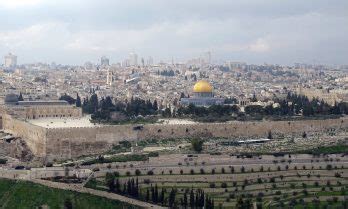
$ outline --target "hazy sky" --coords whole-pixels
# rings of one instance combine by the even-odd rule
[[[335,64],[348,64],[348,0],[343,0],[0,0],[0,55],[12,52],[17,54],[19,63],[39,62],[53,62],[68,64],[81,64],[87,61],[97,62],[104,55],[108,56],[112,62],[118,62],[127,57],[130,52],[135,52],[141,57],[153,56],[156,61],[173,59],[180,61],[199,56],[203,51],[211,51],[213,60],[220,62],[224,60],[239,61],[245,61],[251,63],[265,63],[291,64],[298,62]]]

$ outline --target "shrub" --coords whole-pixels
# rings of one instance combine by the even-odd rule
[[[227,183],[226,182],[222,182],[221,184],[221,188],[227,188]]]
[[[225,172],[225,168],[223,166],[221,169],[221,173],[224,174]]]
[[[191,175],[194,175],[195,173],[193,169],[191,169],[190,172]]]
[[[318,187],[319,186],[319,182],[316,181],[314,184],[315,187]]]
[[[180,172],[181,176],[183,174],[183,170],[181,168]]]
[[[215,188],[216,184],[215,186],[215,182],[214,184],[213,182],[209,184],[210,189],[211,188]]]
[[[131,172],[130,174],[130,171],[126,171],[126,175],[129,176],[130,176]]]
[[[159,153],[157,152],[151,152],[147,155],[150,157],[158,157],[159,155]]]
[[[237,186],[237,182],[234,181],[233,183],[233,187],[236,187]]]
[[[205,174],[205,172],[203,168],[201,168],[200,171],[201,174]]]
[[[5,159],[0,159],[0,164],[6,164],[7,160]],[[53,165],[53,163],[51,162],[47,162],[46,165],[46,167],[52,167]]]
[[[147,175],[154,175],[154,172],[151,170],[147,172]]]
[[[213,174],[214,176],[215,172],[215,169],[213,168],[211,172],[211,174]]]
[[[115,177],[119,177],[120,175],[118,171],[114,171],[116,172],[113,172],[113,174]]]
[[[203,145],[204,141],[200,139],[195,139],[197,138],[193,139],[192,138],[191,143],[192,149],[197,152],[201,152],[203,149]]]
[[[141,175],[141,171],[138,169],[135,170],[135,175],[137,176]]]

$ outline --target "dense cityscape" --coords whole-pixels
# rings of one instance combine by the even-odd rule
[[[257,209],[318,209],[348,209],[348,67],[344,24],[348,19],[345,10],[348,4],[338,1],[332,5],[319,1],[310,5],[285,1],[283,6],[273,2],[264,3],[250,2],[204,1],[194,5],[180,0],[165,3],[154,0],[143,2],[109,2],[104,0],[99,4],[92,0],[81,3],[64,1],[56,5],[44,0],[16,0],[12,3],[0,0],[0,17],[13,18],[9,24],[0,19],[4,27],[0,31],[0,52],[3,58],[0,64],[0,208],[80,209],[139,208],[212,209],[216,208]],[[21,32],[19,28],[38,19],[39,23]],[[297,26],[289,30],[278,25],[284,22]],[[246,44],[255,34],[267,34],[262,37]],[[138,13],[128,13],[133,7]],[[43,23],[40,15],[48,19]],[[56,20],[52,26],[47,22]],[[305,32],[309,26],[312,33]]]

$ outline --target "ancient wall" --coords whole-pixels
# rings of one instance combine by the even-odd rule
[[[81,117],[82,115],[82,110],[81,108],[77,108],[73,106],[66,106],[63,105],[59,106],[39,106],[27,107],[26,109],[26,113],[25,118],[30,119],[40,118],[45,117],[43,118],[50,117]]]
[[[6,113],[3,117],[3,129],[7,132],[24,139],[34,155],[51,159],[66,159],[73,158],[84,155],[98,154],[109,150],[112,146],[120,141],[125,140],[132,141],[148,139],[190,138],[191,137],[220,137],[234,139],[241,137],[249,137],[266,138],[270,130],[274,134],[280,133],[286,135],[325,131],[328,129],[348,128],[348,117],[338,119],[316,120],[282,121],[239,122],[223,123],[202,123],[182,125],[158,124],[151,124],[142,126],[136,125],[126,125],[104,126],[73,128],[46,128],[34,125],[22,120],[16,119]]]
[[[269,131],[275,134],[280,133],[285,134],[298,134],[322,131],[329,129],[348,128],[348,117],[340,119],[316,120],[284,121],[241,122],[223,123],[211,123],[183,125],[155,124],[157,125],[144,125],[142,129],[134,130],[135,125],[103,126],[99,127],[77,128],[49,128],[46,135],[47,139],[46,149],[49,159],[72,158],[83,155],[97,154],[109,150],[113,144],[117,144],[119,141],[126,140],[131,141],[149,139],[163,139],[174,138],[197,137],[213,137],[236,138],[241,136],[246,137],[255,137],[266,138]]]
[[[220,137],[229,138],[241,136],[246,137],[267,137],[269,130],[273,133],[280,133],[285,134],[322,131],[328,128],[333,128],[348,127],[348,118],[341,119],[315,120],[284,121],[273,121],[251,122],[242,122],[220,123],[213,123],[182,125],[148,125],[144,126],[143,130],[139,131],[138,138],[141,139],[155,138],[188,137],[195,137],[199,136],[206,137]]]
[[[13,118],[11,115],[5,115],[7,114],[3,115],[3,128],[6,132],[14,135],[15,136],[23,138],[26,142],[28,147],[30,148],[34,155],[42,157],[43,156],[45,156],[46,152],[46,130],[45,128],[33,125],[24,121]]]
[[[110,149],[112,145],[117,143],[122,140],[137,140],[137,132],[133,130],[133,126],[126,126],[105,126],[95,127],[65,128],[53,128],[47,129],[47,146],[46,144],[47,156],[50,158],[70,158],[83,155],[97,154],[106,151]]]

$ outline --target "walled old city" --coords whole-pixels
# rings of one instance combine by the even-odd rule
[[[6,55],[6,61],[13,65],[0,66],[0,181],[18,180],[48,187],[104,197],[137,207],[150,208],[187,208],[189,195],[196,208],[281,208],[285,205],[294,206],[304,204],[309,207],[334,202],[339,206],[347,203],[348,170],[348,83],[347,66],[336,66],[297,64],[292,66],[270,65],[257,65],[238,62],[212,63],[210,51],[186,62],[154,63],[152,57],[138,63],[136,54],[132,53],[129,58],[121,63],[110,64],[108,58],[102,57],[97,64],[87,63],[82,66],[47,64],[40,63],[16,65],[16,55]],[[56,208],[49,203],[35,204],[35,208]],[[74,199],[72,205],[79,205]],[[200,203],[197,197],[204,198]]]

